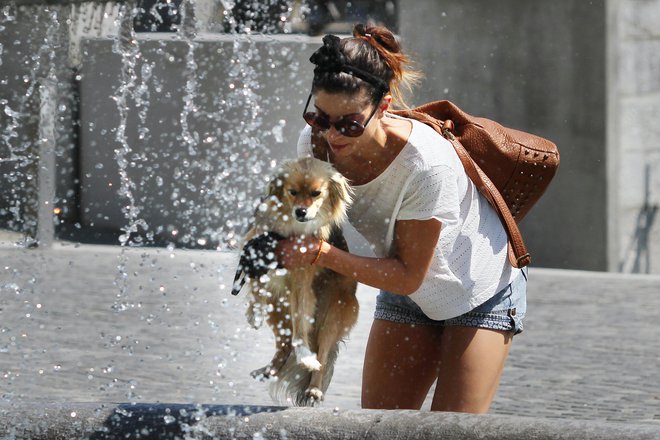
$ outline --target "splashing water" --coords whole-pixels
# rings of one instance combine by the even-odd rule
[[[141,238],[136,235],[135,242],[131,242],[131,235],[139,232],[140,228],[147,229],[146,221],[139,219],[140,209],[136,204],[133,192],[136,184],[128,177],[129,156],[132,152],[126,133],[128,110],[128,98],[133,98],[137,80],[136,63],[140,56],[139,48],[132,28],[133,15],[131,15],[133,2],[126,2],[121,8],[118,18],[120,33],[113,48],[114,52],[121,56],[121,82],[116,94],[113,98],[116,102],[119,115],[119,124],[116,130],[115,140],[121,145],[115,151],[115,159],[119,167],[120,182],[119,195],[127,200],[128,204],[121,208],[128,224],[122,229],[123,233],[119,238],[120,243],[123,247],[128,244],[139,243]]]
[[[120,184],[118,192],[119,196],[127,200],[127,204],[121,208],[127,223],[122,229],[122,233],[119,238],[122,249],[117,267],[118,274],[115,280],[118,291],[112,309],[117,312],[124,311],[135,306],[126,299],[128,288],[128,276],[126,268],[127,258],[124,247],[128,245],[140,245],[142,239],[138,233],[140,229],[147,230],[148,226],[144,220],[139,218],[140,208],[136,204],[134,193],[135,183],[129,178],[127,169],[130,164],[128,158],[132,151],[126,133],[128,114],[128,100],[139,96],[135,91],[137,80],[136,63],[140,56],[140,52],[133,29],[133,2],[126,2],[121,8],[117,19],[119,30],[119,35],[113,46],[113,51],[121,56],[121,82],[116,94],[113,98],[116,103],[119,116],[119,124],[116,129],[115,139],[120,145],[115,151],[115,160],[118,165]],[[135,233],[135,240],[131,238]]]
[[[114,19],[118,35],[112,42],[112,53],[121,61],[116,64],[119,81],[101,99],[111,97],[110,116],[118,122],[98,130],[110,146],[110,161],[92,163],[91,174],[117,167],[112,195],[99,202],[110,205],[119,199],[121,208],[120,251],[101,272],[113,279],[107,295],[94,297],[94,301],[119,322],[130,322],[135,316],[149,325],[169,325],[188,311],[179,301],[179,308],[172,307],[173,299],[190,292],[187,280],[173,286],[158,272],[147,282],[142,269],[134,270],[131,248],[152,244],[159,227],[178,242],[168,244],[169,258],[180,243],[202,246],[218,242],[231,246],[246,228],[254,193],[264,185],[278,161],[271,154],[272,141],[281,145],[287,137],[287,118],[268,119],[263,94],[271,91],[267,71],[287,67],[294,57],[277,43],[270,46],[268,37],[254,34],[259,30],[245,28],[228,36],[213,36],[213,48],[228,69],[227,75],[215,78],[213,93],[202,94],[208,84],[205,36],[198,37],[191,1],[181,3],[182,23],[177,35],[137,37],[132,27],[136,1],[127,1],[118,6]],[[84,16],[80,4],[51,10],[43,44],[32,56],[34,67],[25,78],[26,92],[22,100],[0,101],[0,108],[9,123],[0,128],[0,137],[13,148],[0,161],[35,162],[26,143],[19,143],[20,129],[30,111],[30,97],[38,92],[42,76],[48,76],[55,53],[51,46],[72,29],[61,11],[73,11]],[[214,365],[213,399],[245,392],[241,381],[231,381],[226,372],[238,363],[246,337],[238,326],[234,334],[212,351],[223,355]],[[125,387],[129,401],[139,400],[146,383],[145,378],[127,379],[119,353],[112,352],[112,358],[99,365],[83,364],[85,379],[91,381],[108,378],[99,390],[110,393]],[[137,357],[150,355],[136,349],[138,340],[123,330],[121,334],[111,331],[99,332],[104,348]],[[72,373],[73,365],[56,358],[50,366],[40,365],[39,374],[47,376],[51,369],[61,376]],[[227,326],[223,316],[209,315],[197,319],[217,334]],[[162,133],[155,127],[154,120],[164,117],[158,104],[167,101],[175,109],[162,124]],[[149,206],[151,182],[158,190],[166,193],[162,206]],[[152,221],[148,210],[169,209],[163,226]],[[180,343],[166,353],[166,364],[191,355],[179,352]],[[1,290],[24,296],[21,283],[8,283]],[[142,290],[159,295],[152,300],[151,309],[142,308],[146,295],[140,296]],[[8,65],[8,44],[0,47],[0,65]],[[0,32],[5,20],[11,20],[12,10],[5,6],[0,17]],[[59,116],[73,111],[68,104],[63,108],[60,100],[54,107]],[[195,424],[188,434],[209,434],[201,424]],[[77,81],[89,74],[88,65],[73,74]],[[148,160],[154,157],[166,166],[149,168]],[[167,80],[180,74],[181,81],[175,89]],[[88,31],[96,26],[91,20],[79,25]],[[104,124],[93,119],[85,130]],[[224,299],[222,307],[225,313],[233,306]],[[88,271],[83,277],[98,278],[99,273]],[[156,59],[158,44],[165,56]],[[162,270],[153,262],[148,270]],[[21,210],[16,208],[15,219],[21,218]],[[219,384],[228,380],[230,390]],[[95,20],[102,21],[103,17],[89,15]],[[172,136],[167,123],[175,128]],[[292,74],[287,81],[298,81]]]
[[[27,180],[26,194],[25,198],[17,197],[12,197],[7,211],[12,215],[12,220],[8,222],[10,228],[17,228],[36,237],[37,219],[35,209],[28,199],[37,200],[36,178],[38,173],[39,152],[35,150],[34,143],[29,140],[21,140],[19,133],[19,128],[30,123],[30,108],[39,97],[38,92],[40,83],[47,81],[53,81],[55,77],[55,52],[51,48],[60,44],[60,37],[59,33],[60,25],[57,8],[50,9],[46,7],[44,12],[48,17],[48,23],[43,41],[34,54],[30,56],[32,67],[22,80],[27,89],[14,102],[13,107],[7,99],[0,99],[0,105],[4,106],[3,113],[9,118],[0,136],[7,153],[0,159],[0,163],[13,163],[15,168],[8,177],[8,181],[12,184]],[[5,29],[5,24],[16,22],[16,5],[3,6],[0,21],[0,28]],[[17,194],[16,188],[13,184],[10,190],[12,194]],[[0,58],[4,51],[4,46],[0,53]],[[23,244],[30,244],[27,240]]]
[[[198,83],[196,78],[197,70],[197,64],[195,60],[195,54],[196,44],[194,40],[196,34],[196,30],[194,24],[194,17],[192,14],[194,4],[192,0],[182,2],[181,15],[182,28],[180,33],[181,39],[185,42],[187,49],[185,60],[185,64],[186,68],[185,73],[186,80],[183,111],[181,111],[180,120],[182,133],[181,134],[184,145],[187,146],[189,155],[194,156],[198,155],[196,146],[199,142],[199,138],[196,133],[191,133],[188,123],[188,116],[197,111],[197,107],[195,106],[194,99],[197,94]]]

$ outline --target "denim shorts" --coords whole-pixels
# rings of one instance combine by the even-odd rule
[[[376,307],[374,318],[405,324],[417,325],[454,326],[465,326],[508,331],[512,331],[516,334],[523,332],[523,322],[526,312],[526,292],[528,273],[525,267],[514,281],[485,302],[463,315],[445,320],[433,320],[426,316],[419,307],[409,297],[395,294],[382,290],[377,297]]]

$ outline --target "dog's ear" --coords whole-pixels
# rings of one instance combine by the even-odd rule
[[[332,175],[330,179],[328,188],[329,192],[329,198],[331,202],[333,210],[335,210],[333,217],[344,220],[346,215],[346,211],[352,200],[353,191],[347,179],[336,170]]]
[[[268,196],[273,196],[280,200],[282,199],[285,179],[284,175],[280,173],[275,176],[268,184]]]

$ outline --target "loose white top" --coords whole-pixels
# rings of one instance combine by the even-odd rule
[[[378,177],[363,185],[355,185],[354,202],[348,213],[349,222],[367,239],[377,257],[390,257],[396,220],[426,220],[434,218],[442,223],[440,235],[429,270],[420,288],[409,296],[431,319],[442,320],[462,315],[483,303],[509,284],[520,271],[513,269],[507,258],[507,235],[495,211],[468,178],[453,146],[433,129],[418,121],[412,120],[412,130],[407,143],[390,165]],[[299,139],[297,152],[301,156],[312,154],[311,127],[305,126]]]

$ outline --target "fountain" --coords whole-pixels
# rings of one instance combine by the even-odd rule
[[[254,383],[243,366],[259,364],[270,350],[270,336],[249,329],[242,315],[242,302],[227,300],[235,263],[232,251],[246,228],[256,199],[281,159],[294,156],[298,132],[302,127],[300,112],[312,78],[301,68],[320,39],[291,32],[289,19],[296,5],[285,1],[272,2],[271,15],[254,17],[247,2],[223,2],[224,12],[210,11],[210,2],[186,0],[177,2],[179,16],[171,32],[134,32],[139,2],[89,1],[53,5],[32,1],[18,1],[2,6],[0,18],[0,61],[2,68],[2,169],[5,189],[0,206],[0,217],[7,228],[21,235],[11,235],[13,247],[0,284],[0,312],[5,318],[0,326],[1,401],[14,407],[34,398],[62,401],[128,402],[107,415],[107,432],[128,429],[138,417],[157,417],[149,422],[191,436],[207,432],[205,419],[222,413],[246,418],[252,413],[271,410],[265,384]],[[67,412],[67,420],[76,421],[86,412],[81,408]],[[103,429],[92,438],[110,438]],[[189,403],[158,404],[163,401]]]
[[[313,11],[310,1],[171,0],[179,16],[157,32],[135,32],[139,1],[81,1],[16,0],[0,2],[0,237],[2,260],[0,282],[0,432],[20,438],[22,430],[64,426],[99,439],[133,432],[156,435],[143,421],[151,421],[167,434],[192,437],[217,432],[294,438],[295,423],[305,419],[315,427],[392,435],[411,425],[428,433],[435,427],[478,426],[480,419],[350,412],[359,405],[360,362],[363,347],[351,340],[335,375],[349,385],[330,393],[324,409],[313,414],[293,411],[286,422],[267,397],[266,385],[256,383],[246,374],[271,354],[271,340],[245,327],[242,305],[229,296],[236,246],[267,176],[284,157],[292,157],[311,78],[307,59],[320,40],[294,19],[308,13],[312,33],[346,31],[341,23],[329,23],[336,10]],[[601,228],[590,207],[604,198],[605,163],[598,162],[594,176],[583,176],[606,143],[601,128],[606,101],[599,95],[605,56],[588,45],[594,28],[578,21],[549,41],[541,31],[519,36],[518,18],[532,29],[557,29],[581,15],[587,23],[603,23],[602,10],[582,2],[536,2],[521,11],[489,4],[486,21],[465,2],[402,1],[351,2],[357,20],[365,17],[371,4],[378,6],[388,26],[398,22],[403,39],[425,58],[429,80],[416,101],[448,97],[520,128],[558,136],[557,143],[575,145],[564,176],[580,175],[579,185],[565,177],[535,214],[537,248],[547,245],[549,266],[595,264],[587,269],[601,269]],[[418,40],[420,27],[442,31],[444,46]],[[588,192],[587,203],[566,207],[560,194]],[[514,420],[499,419],[509,434],[537,428]],[[593,125],[566,124],[566,101],[569,97],[576,120]],[[583,236],[595,245],[598,258],[584,257]],[[505,387],[504,412],[519,396]],[[592,57],[585,62],[565,48],[575,46]],[[581,408],[586,417],[599,418],[599,408]],[[461,31],[488,27],[471,40]],[[474,70],[473,52],[484,62],[483,69]],[[555,58],[563,61],[549,69],[537,70]],[[551,432],[564,426],[558,421],[543,428]],[[375,292],[365,293],[366,311]],[[572,222],[575,212],[588,221]],[[563,227],[574,223],[585,229]]]

